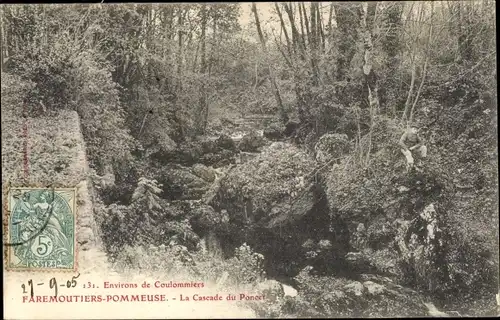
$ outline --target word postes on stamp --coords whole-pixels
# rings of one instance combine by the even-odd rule
[[[49,189],[45,188],[11,188],[8,192],[8,204],[7,255],[7,270],[76,270],[75,238],[76,216],[76,189],[64,188]]]

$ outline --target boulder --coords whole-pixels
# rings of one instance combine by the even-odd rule
[[[167,151],[162,149],[152,154],[152,158],[160,163],[166,164],[170,164],[174,163],[189,166],[200,162],[206,165],[213,165],[223,160],[233,158],[235,153],[237,150],[235,142],[227,135],[221,135],[216,139],[210,139],[187,141],[178,145],[175,149]]]
[[[315,152],[316,160],[320,162],[324,162],[341,157],[343,155],[348,153],[350,149],[350,146],[348,138],[346,134],[336,134],[327,133],[320,137],[314,148]]]
[[[203,195],[209,188],[209,183],[205,180],[192,173],[190,169],[182,166],[177,166],[175,167],[165,168],[160,171],[158,179],[158,182],[163,185],[163,191],[160,197],[171,200],[190,200],[201,199]]]
[[[288,285],[284,284],[282,284],[284,291],[285,298],[287,296],[292,297],[296,297],[298,295],[298,291],[294,288]]]
[[[275,280],[265,280],[265,281],[258,284],[257,286],[257,290],[263,294],[264,294],[266,300],[276,301],[277,300],[282,299],[285,295],[284,289],[282,284],[279,282]]]
[[[330,240],[320,240],[318,244],[319,250],[328,250],[332,248],[332,245]]]
[[[315,276],[303,271],[295,278],[299,288],[299,295],[293,301],[300,300],[322,316],[327,318],[338,317],[388,317],[429,316],[428,310],[423,302],[425,298],[417,292],[406,287],[394,284],[386,278],[380,276],[368,274],[361,274],[358,280],[327,276]],[[294,316],[303,317],[301,310],[297,313],[297,308],[291,308],[296,310]]]
[[[393,226],[393,224],[386,219],[382,218],[378,218],[371,222],[366,232],[366,239],[368,247],[372,249],[377,250],[385,248],[392,242],[396,234],[396,230]]]
[[[243,136],[238,145],[238,149],[243,152],[258,152],[265,144],[265,139],[255,131],[253,131]]]
[[[426,291],[435,291],[442,284],[444,274],[439,259],[443,257],[443,243],[435,206],[431,203],[423,208],[418,216],[411,220],[396,219],[392,224],[382,218],[373,219],[365,230],[359,223],[355,231],[351,231],[351,247],[359,251],[347,253],[346,259],[351,270],[358,272],[375,272],[389,276],[399,282],[406,283]]]
[[[286,123],[285,128],[283,134],[287,137],[289,137],[293,135],[299,127],[300,126],[300,122],[291,120]]]
[[[192,172],[197,176],[208,182],[212,182],[215,180],[216,176],[215,170],[206,166],[202,164],[195,164],[192,168]]]
[[[274,141],[282,139],[284,135],[283,134],[284,130],[285,130],[284,126],[281,125],[276,123],[271,123],[270,125],[266,127],[263,131],[263,136],[268,139]]]
[[[227,211],[216,212],[211,206],[199,203],[201,204],[194,205],[190,210],[191,217],[190,222],[193,227],[193,230],[200,234],[203,234],[207,232],[207,230],[223,230],[226,228],[229,221],[229,216]]]
[[[373,296],[378,295],[384,293],[386,290],[385,286],[382,285],[374,282],[372,281],[365,281],[363,284],[363,285],[366,289],[368,293],[368,294],[375,295]]]
[[[352,281],[354,282],[350,282],[343,287],[344,292],[348,294],[348,295],[357,296],[357,297],[362,296],[365,290],[365,287],[361,283],[357,281]]]
[[[303,248],[308,249],[310,250],[314,248],[315,245],[314,240],[310,239],[307,239],[302,245]]]
[[[336,220],[336,215],[331,215],[321,186],[306,178],[314,169],[315,163],[306,152],[291,143],[276,142],[263,149],[261,154],[229,171],[224,179],[220,179],[220,187],[208,203],[217,211],[226,210],[229,214],[229,232],[235,246],[244,242],[246,238],[251,247],[265,255],[269,267],[287,273],[291,272],[307,263],[314,265],[322,264],[328,269],[342,260],[345,241],[341,238],[344,234],[342,222]],[[314,254],[309,254],[311,250],[302,246],[309,238],[315,243]]]
[[[424,208],[416,218],[410,221],[403,221],[400,225],[395,241],[400,255],[400,264],[405,267],[407,271],[405,275],[416,287],[433,292],[444,285],[443,280],[448,281],[445,276],[440,259],[444,259],[442,233],[439,226],[436,208],[432,202]]]
[[[218,168],[223,167],[229,164],[232,164],[236,162],[235,155],[234,151],[224,149],[216,153],[211,153],[205,154],[200,158],[200,162],[207,166],[213,166],[214,168]]]
[[[236,145],[232,138],[227,135],[224,135],[224,134],[220,136],[219,137],[216,141],[218,148],[232,151],[236,151]]]
[[[214,140],[208,139],[201,142],[201,148],[203,152],[203,154],[211,153],[215,153],[219,151],[218,148],[217,142]]]
[[[443,296],[449,285],[455,281],[446,274],[452,264],[447,263],[447,247],[442,232],[451,230],[454,226],[445,228],[453,204],[447,197],[450,182],[438,167],[430,166],[421,172],[399,172],[395,165],[398,150],[388,146],[371,155],[370,170],[365,170],[355,165],[346,167],[344,162],[336,169],[330,171],[327,183],[327,191],[330,208],[337,211],[347,224],[350,235],[349,239],[351,255],[347,259],[351,269],[380,273],[402,284],[411,286],[432,294]]]
[[[165,150],[161,149],[156,152],[152,153],[151,157],[156,161],[163,164],[168,164],[175,163],[185,165],[187,166],[196,163],[204,153],[201,142],[197,141],[189,141],[182,144],[178,144],[176,148],[172,150]]]
[[[245,204],[239,200],[243,197],[252,202],[251,212],[247,212],[247,216],[251,217],[256,213],[264,211],[270,213],[271,207],[279,207],[278,203],[285,203],[301,194],[308,186],[296,179],[300,177],[305,177],[314,167],[314,161],[303,151],[291,144],[279,142],[275,142],[254,158],[228,172],[220,187],[217,199],[214,199],[214,208],[221,207],[227,207],[228,211],[233,212],[237,215],[242,215]],[[229,210],[234,205],[238,210]]]
[[[259,155],[259,153],[249,152],[240,152],[239,157],[239,161],[240,163],[244,163],[249,161],[253,159]]]

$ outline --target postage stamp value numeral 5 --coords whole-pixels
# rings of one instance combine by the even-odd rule
[[[11,188],[8,192],[8,199],[7,248],[7,270],[76,270],[75,252],[76,204],[76,189],[64,188],[49,189],[39,188]]]

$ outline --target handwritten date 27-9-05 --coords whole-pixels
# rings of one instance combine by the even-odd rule
[[[50,289],[54,289],[54,296],[58,296],[58,286],[70,288],[72,288],[76,287],[77,283],[76,279],[80,276],[79,272],[77,276],[72,276],[71,280],[67,280],[65,283],[59,284],[58,283],[55,277],[54,277],[50,279],[48,284]],[[29,287],[30,292],[30,296],[33,297],[34,295],[34,287],[37,286],[42,286],[47,284],[43,282],[34,284],[32,279],[27,280],[27,285],[23,283],[21,286],[22,290],[23,290],[23,294],[27,294],[27,287]]]

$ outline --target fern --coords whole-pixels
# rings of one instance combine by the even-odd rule
[[[136,202],[140,203],[144,201],[146,204],[147,208],[151,211],[155,209],[162,210],[162,206],[160,204],[160,199],[158,195],[162,191],[161,189],[162,185],[155,180],[151,180],[143,177],[141,177],[138,182],[138,186],[134,191],[132,197],[132,203]]]

